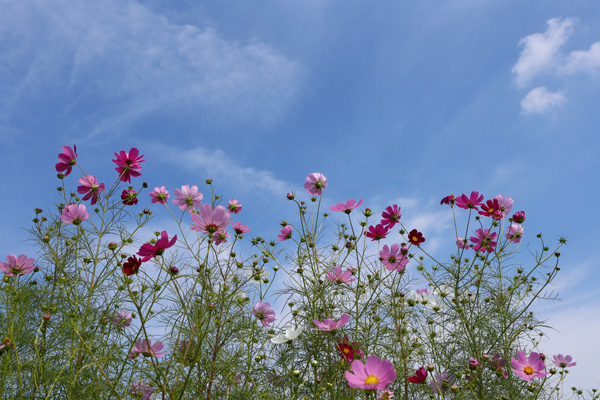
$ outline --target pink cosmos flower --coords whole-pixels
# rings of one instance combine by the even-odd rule
[[[525,212],[523,211],[519,211],[514,214],[513,213],[512,219],[514,222],[519,223],[519,224],[524,222],[526,218],[525,216]]]
[[[259,302],[253,306],[252,312],[256,319],[260,321],[262,325],[266,327],[270,325],[267,324],[275,321],[275,311],[270,310],[270,304],[267,302]]]
[[[226,243],[230,235],[229,234],[227,231],[218,231],[213,234],[213,240],[215,244],[215,245],[219,245],[223,243]]]
[[[522,350],[517,351],[517,359],[511,358],[513,372],[522,379],[529,381],[533,378],[537,377],[542,378],[546,376],[549,372],[543,372],[545,366],[539,354],[533,351],[527,358]]]
[[[149,243],[143,244],[137,254],[142,257],[142,262],[146,262],[151,259],[163,254],[165,250],[171,247],[176,243],[177,239],[177,235],[174,236],[170,242],[166,231],[162,231],[160,239],[153,245]]]
[[[381,224],[379,224],[375,226],[370,226],[365,234],[365,236],[370,238],[374,241],[378,241],[386,237],[390,230],[390,226],[385,226]]]
[[[345,203],[338,203],[335,205],[330,207],[330,210],[336,212],[343,212],[347,214],[350,214],[352,210],[358,207],[363,203],[363,199],[361,199],[357,204],[354,199],[350,199]]]
[[[89,218],[89,215],[86,208],[84,204],[69,204],[64,207],[60,216],[64,223],[78,225],[82,222]]]
[[[378,394],[377,399],[378,400],[387,400],[394,399],[394,393],[390,391],[389,392],[389,389],[383,392]]]
[[[316,319],[312,321],[319,327],[312,330],[329,331],[334,331],[343,326],[349,321],[350,317],[348,314],[344,313],[338,322],[329,318],[326,318],[322,323]]]
[[[121,197],[122,203],[125,205],[134,205],[138,203],[137,195],[138,193],[134,190],[123,190]]]
[[[457,237],[456,242],[457,246],[461,249],[469,249],[470,247],[470,246],[467,239],[465,238],[463,238]]]
[[[172,200],[173,204],[178,206],[182,210],[186,210],[191,213],[194,209],[200,205],[203,198],[203,194],[198,191],[198,187],[194,184],[190,189],[190,185],[183,185],[181,189],[175,189],[175,196],[177,197]]]
[[[35,260],[32,258],[28,258],[25,254],[21,254],[18,258],[13,254],[11,254],[6,257],[7,263],[0,262],[0,271],[3,271],[8,277],[12,277],[20,275],[26,275],[34,271],[34,267],[33,265]]]
[[[232,220],[231,225],[236,234],[243,234],[249,232],[250,230],[248,227],[248,225],[242,225],[240,221],[236,221],[235,225]]]
[[[165,204],[167,203],[167,199],[170,198],[169,192],[170,191],[166,190],[165,186],[160,186],[162,187],[155,187],[154,191],[149,194],[152,197],[151,202],[154,203]]]
[[[59,161],[56,165],[55,168],[57,172],[63,172],[64,170],[64,175],[67,176],[71,173],[73,165],[76,165],[76,161],[77,155],[76,150],[76,146],[74,145],[72,150],[69,146],[62,147],[62,152],[58,156]]]
[[[561,354],[557,354],[559,355],[554,355],[553,358],[552,362],[557,366],[561,368],[565,368],[574,366],[578,363],[572,361],[572,357],[569,355],[564,356]]]
[[[448,388],[454,383],[455,378],[453,375],[449,375],[447,371],[435,375],[434,380],[429,383],[432,388],[433,394],[440,394]]]
[[[425,382],[427,377],[428,373],[427,369],[424,367],[420,367],[417,371],[416,369],[415,375],[408,377],[408,381],[414,383],[421,383]]]
[[[99,199],[100,193],[105,191],[105,185],[102,183],[98,184],[96,177],[92,175],[87,175],[83,178],[79,179],[79,181],[82,185],[77,187],[77,192],[84,195],[83,200],[86,201],[91,198],[91,203],[92,205],[96,204]]]
[[[460,208],[467,209],[478,209],[476,208],[484,203],[482,203],[484,196],[479,194],[477,191],[472,191],[470,196],[468,198],[465,193],[461,195],[455,202],[456,206]]]
[[[381,224],[390,229],[394,227],[396,223],[398,223],[401,217],[401,209],[398,205],[394,204],[394,205],[386,207],[386,208],[382,214]]]
[[[149,400],[152,396],[155,390],[148,384],[141,380],[139,380],[132,383],[129,389],[129,393],[135,398],[141,400]]]
[[[389,271],[394,270],[399,271],[403,270],[410,260],[405,255],[401,253],[399,244],[393,244],[390,249],[387,244],[386,246],[385,244],[380,252],[380,256],[383,260],[382,262]]]
[[[242,210],[242,204],[237,201],[239,200],[233,199],[231,200],[229,200],[228,211],[231,213],[237,214],[238,213]]]
[[[455,196],[452,194],[445,197],[440,201],[440,205],[447,204],[453,206],[456,200],[455,201]]]
[[[510,242],[515,243],[520,243],[521,240],[524,234],[524,229],[522,225],[518,224],[511,224],[507,229],[507,234],[506,232],[505,236]]]
[[[132,322],[132,313],[130,313],[124,310],[115,313],[112,322],[114,326],[120,329],[123,329],[130,326]]]
[[[190,229],[211,234],[222,231],[225,231],[229,223],[230,218],[230,214],[225,207],[218,205],[213,209],[210,204],[202,204],[198,210],[199,214],[195,212],[191,214],[191,218],[194,224],[190,228]]]
[[[114,153],[117,159],[112,161],[118,166],[114,169],[119,173],[119,179],[124,182],[131,182],[131,176],[136,177],[141,176],[140,172],[142,168],[140,164],[146,160],[141,159],[144,155],[139,156],[139,150],[136,148],[131,148],[129,152],[122,151],[118,154]]]
[[[499,220],[503,218],[503,214],[500,209],[500,205],[497,199],[489,199],[485,204],[481,206],[481,211],[477,212],[481,215],[491,217],[495,220]]]
[[[131,359],[135,359],[140,353],[145,357],[154,357],[161,358],[166,354],[166,350],[163,352],[164,345],[158,340],[153,346],[150,340],[144,340],[146,339],[136,341],[134,346],[131,350],[129,357]]]
[[[287,225],[281,229],[278,238],[280,241],[284,241],[291,238],[292,236],[292,227],[289,225]]]
[[[355,279],[351,279],[352,275],[352,270],[348,269],[342,273],[342,269],[338,266],[339,267],[334,267],[333,272],[333,273],[328,271],[326,274],[327,279],[333,282],[342,283],[349,283],[355,281]]]
[[[497,244],[496,240],[497,238],[497,232],[491,232],[490,229],[485,229],[485,231],[481,229],[476,229],[476,236],[469,237],[471,241],[474,245],[473,249],[477,252],[481,251],[491,253],[495,248]]]
[[[327,180],[325,176],[321,173],[311,173],[307,175],[306,180],[304,187],[308,192],[309,194],[316,195],[321,195],[323,190],[327,187]]]
[[[514,203],[513,199],[507,196],[503,195],[502,195],[495,196],[499,203],[500,209],[503,215],[503,218],[507,216],[511,211]]]
[[[349,386],[360,389],[371,390],[386,390],[387,385],[395,380],[396,376],[396,373],[392,363],[386,360],[382,360],[377,356],[373,355],[368,357],[364,365],[360,360],[355,360],[351,362],[352,372],[346,370],[345,375]]]

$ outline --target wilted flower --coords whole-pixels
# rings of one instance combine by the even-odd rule
[[[525,212],[523,211],[519,211],[514,214],[513,213],[512,219],[515,223],[519,223],[520,224],[524,222],[526,218],[525,216]]]
[[[138,203],[137,194],[138,193],[134,190],[123,190],[121,197],[122,203],[125,205],[134,205]]]

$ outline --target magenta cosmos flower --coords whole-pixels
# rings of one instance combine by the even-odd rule
[[[166,351],[163,351],[164,345],[158,340],[153,346],[150,340],[144,340],[139,340],[135,342],[135,346],[131,350],[129,357],[131,359],[135,359],[140,353],[145,357],[155,357],[159,358],[163,357],[166,353]]]
[[[86,208],[84,204],[69,204],[64,207],[60,216],[63,221],[68,224],[78,225],[82,222],[89,218],[89,215]]]
[[[360,360],[355,360],[351,362],[352,372],[346,370],[345,375],[349,386],[360,389],[371,390],[385,390],[388,384],[394,381],[396,376],[396,373],[392,363],[386,360],[382,360],[377,356],[373,355],[368,357],[364,365]]]
[[[480,193],[476,191],[472,191],[469,197],[466,196],[466,194],[462,194],[459,198],[456,199],[455,203],[457,207],[465,209],[477,209],[477,207],[483,204],[482,202],[485,196],[478,194]]]
[[[343,212],[347,214],[350,214],[352,210],[358,207],[363,203],[363,199],[359,200],[358,204],[354,199],[350,199],[345,203],[338,203],[335,205],[330,207],[330,210],[336,212]]]
[[[177,235],[174,236],[170,242],[166,231],[162,231],[160,239],[154,244],[147,243],[143,245],[140,249],[137,254],[142,257],[142,262],[146,262],[151,259],[163,254],[165,250],[171,247],[176,243],[177,239]]]
[[[87,175],[84,177],[79,179],[79,183],[81,183],[81,186],[78,186],[77,191],[80,194],[84,195],[83,200],[86,201],[91,198],[91,203],[92,205],[96,204],[99,199],[100,193],[105,191],[105,185],[102,183],[98,183],[97,178],[92,175]]]
[[[239,221],[236,221],[235,225],[232,220],[231,225],[236,234],[243,234],[249,232],[250,230],[248,227],[248,225],[241,225],[243,224]]]
[[[76,150],[76,146],[74,145],[72,150],[69,146],[62,147],[62,152],[58,156],[59,161],[56,165],[55,168],[57,172],[63,172],[66,177],[71,173],[73,166],[77,164],[76,160],[77,156]]]
[[[401,214],[401,208],[395,204],[387,207],[382,214],[381,224],[390,229],[394,227],[396,223],[400,222]]]
[[[401,252],[400,245],[396,244],[392,244],[391,248],[386,245],[385,244],[380,252],[380,258],[383,258],[382,262],[389,271],[394,270],[399,271],[403,270],[410,260]]]
[[[134,190],[129,189],[131,190],[123,190],[121,196],[122,203],[125,205],[134,205],[138,203],[137,195],[138,193]]]
[[[192,230],[194,230],[211,234],[215,234],[217,232],[225,231],[229,223],[230,218],[230,214],[225,207],[218,205],[214,209],[208,204],[202,204],[199,209],[199,214],[194,212],[190,215],[195,225],[190,226]]]
[[[155,391],[150,385],[141,380],[139,380],[132,383],[129,389],[129,392],[134,398],[142,400],[149,400],[152,396]]]
[[[515,213],[514,213],[512,217],[512,220],[517,223],[519,223],[519,224],[524,222],[526,218],[525,213],[524,211],[519,211]]]
[[[306,180],[304,187],[308,192],[309,194],[316,195],[321,195],[323,190],[327,187],[327,180],[325,176],[321,173],[311,173],[307,175]]]
[[[239,200],[233,199],[231,200],[229,200],[229,204],[227,208],[230,213],[238,214],[242,209],[242,204],[237,201]]]
[[[289,225],[287,225],[281,229],[278,238],[280,241],[284,241],[291,238],[292,236],[292,227]]]
[[[545,366],[543,361],[538,353],[532,352],[527,358],[522,350],[517,351],[517,359],[511,358],[513,372],[526,381],[531,381],[531,379],[537,377],[542,378],[546,376],[549,372],[544,372]]]
[[[478,213],[485,216],[491,217],[495,220],[501,220],[504,216],[500,208],[500,205],[497,199],[488,199],[485,204],[481,206],[481,210]]]
[[[573,363],[572,357],[569,355],[564,356],[561,354],[557,354],[559,355],[554,355],[553,358],[552,362],[557,366],[561,368],[573,367],[578,363],[574,362]]]
[[[390,226],[384,226],[383,224],[379,224],[375,226],[370,226],[365,234],[366,237],[370,238],[374,241],[378,241],[386,237],[390,230]]]
[[[119,173],[119,179],[124,182],[131,182],[131,176],[136,177],[141,176],[140,172],[142,168],[140,164],[146,160],[142,159],[143,155],[139,156],[139,150],[136,148],[131,148],[129,152],[122,151],[118,154],[114,153],[117,159],[112,161],[118,166],[114,169]]]
[[[132,313],[130,313],[124,310],[115,313],[112,322],[114,326],[120,329],[123,329],[130,326],[132,322]]]
[[[187,185],[183,185],[181,189],[175,189],[175,196],[177,197],[172,200],[173,204],[178,206],[182,210],[186,210],[191,213],[194,209],[200,205],[203,198],[203,194],[198,191],[198,187],[195,185],[191,186]]]
[[[316,319],[312,321],[319,327],[312,330],[329,331],[334,331],[343,326],[349,321],[350,317],[348,314],[344,313],[338,322],[329,318],[326,318],[322,323]]]
[[[253,306],[252,312],[256,319],[260,321],[263,326],[270,326],[267,324],[275,321],[275,311],[270,310],[270,304],[267,302],[259,302]]]
[[[408,377],[408,381],[414,383],[422,383],[426,381],[428,374],[428,372],[425,367],[420,367],[417,371],[416,369],[415,375]]]
[[[167,199],[170,198],[169,192],[170,191],[166,190],[165,186],[160,186],[162,187],[155,187],[154,191],[149,193],[152,199],[151,200],[152,203],[166,204],[167,203]]]
[[[495,248],[497,244],[496,240],[497,238],[497,232],[491,232],[490,229],[485,229],[485,231],[481,229],[476,229],[476,236],[469,237],[471,241],[474,245],[473,249],[477,252],[481,251],[491,253]]]
[[[351,278],[352,276],[352,270],[348,269],[342,273],[342,271],[341,267],[337,266],[338,267],[334,267],[333,272],[327,272],[326,275],[327,279],[333,282],[340,283],[349,283],[355,281],[355,279]]]
[[[510,242],[515,243],[520,243],[521,240],[524,234],[524,229],[522,225],[518,224],[511,224],[507,229],[507,234],[506,232],[505,236]]]
[[[453,206],[456,200],[455,201],[455,196],[452,194],[445,197],[440,201],[440,205],[446,204],[449,205]]]
[[[21,254],[18,258],[13,254],[11,254],[6,257],[7,263],[0,262],[0,271],[3,271],[7,276],[11,277],[21,275],[25,275],[31,273],[34,269],[33,265],[35,260],[33,258],[29,258],[25,254]]]

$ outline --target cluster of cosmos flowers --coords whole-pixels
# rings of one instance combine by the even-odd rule
[[[242,235],[250,230],[246,224],[231,221],[231,216],[242,211],[242,205],[235,199],[230,200],[228,206],[202,204],[203,196],[196,185],[185,185],[174,190],[173,204],[189,214],[192,222],[190,229],[206,235],[210,242],[219,245],[226,242],[229,237],[228,227],[232,228],[236,235]],[[365,356],[358,343],[351,341],[346,334],[336,340],[339,356],[351,366],[344,374],[348,385],[354,388],[377,391],[379,400],[394,398],[388,386],[397,379],[393,363],[374,355]],[[499,195],[484,202],[484,196],[474,191],[468,196],[464,194],[456,198],[452,195],[444,197],[440,203],[468,210],[497,221],[505,219],[512,211],[513,201],[510,197]],[[406,243],[383,245],[379,253],[382,264],[390,271],[403,271],[410,260],[409,256],[410,246],[420,246],[426,239],[416,228],[408,232],[399,230],[406,238]],[[170,239],[167,231],[162,231],[157,239],[142,245],[136,255],[130,256],[122,266],[123,273],[129,277],[137,273],[142,264],[160,256],[177,242],[177,234]],[[546,371],[543,354],[532,352],[527,357],[521,349],[511,360],[511,368],[515,375],[526,381],[547,376],[552,370]],[[113,154],[119,181],[131,183],[131,178],[141,176],[143,157],[136,148]],[[472,249],[476,252],[487,253],[495,251],[498,241],[498,234],[490,229],[476,229],[470,239],[457,237],[456,244],[459,249]],[[381,241],[401,220],[401,209],[396,203],[385,208],[378,224],[368,226],[364,235],[374,241]],[[106,188],[95,176],[89,174],[78,180],[77,192],[82,196],[82,200],[94,205],[102,201]],[[9,254],[6,263],[0,261],[0,269],[8,278],[29,274],[35,270],[34,259],[22,255]],[[145,339],[134,342],[127,356],[133,361],[139,356],[161,358],[167,353],[162,342]],[[497,355],[491,357],[484,355],[481,359],[471,358],[467,367],[473,371],[486,366],[502,377],[507,378],[506,362]],[[60,218],[66,224],[79,225],[90,217],[85,204],[79,203],[62,206]],[[77,162],[77,147],[64,146],[55,169],[61,179],[69,175]],[[350,265],[344,270],[339,265],[326,272],[326,278],[331,282],[348,285],[355,281],[356,266]],[[524,233],[522,225],[526,214],[520,210],[512,215],[505,236],[511,243],[520,243]],[[261,300],[252,307],[252,315],[265,327],[269,327],[277,318],[269,303]],[[328,318],[322,321],[314,319],[315,330],[324,333],[337,332],[350,321],[351,315],[344,313],[339,320]],[[311,173],[306,178],[304,187],[311,196],[320,196],[327,185],[327,178],[321,173]],[[453,389],[455,377],[446,371],[434,375],[429,383],[434,394]],[[270,338],[273,344],[282,344],[296,340],[305,329],[302,325]],[[142,381],[135,381],[130,388],[130,395],[148,400],[155,390]],[[350,199],[330,207],[330,211],[348,214],[363,204],[363,200]],[[123,329],[132,325],[132,314],[122,309],[114,315],[111,321],[116,328]],[[165,186],[155,187],[149,195],[152,203],[166,205],[171,196]],[[436,368],[430,364],[416,369],[414,375],[407,378],[410,383],[419,384],[427,382],[429,372]],[[409,299],[417,303],[435,305],[435,301],[427,287],[413,293]],[[125,207],[138,204],[138,192],[130,188],[122,191],[121,200]],[[559,369],[575,366],[570,355],[557,354],[552,361]],[[281,242],[292,238],[293,227],[285,223],[277,237]],[[5,340],[0,350],[10,348],[11,342]],[[372,215],[368,208],[362,213],[367,217]],[[292,200],[295,195],[288,193],[287,198]]]

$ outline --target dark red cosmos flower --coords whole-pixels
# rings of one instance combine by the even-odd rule
[[[369,227],[367,232],[365,236],[377,241],[386,237],[389,232],[390,228],[389,226],[385,227],[381,224],[377,224],[379,225]]]
[[[481,205],[481,211],[477,212],[481,215],[491,217],[496,220],[502,219],[503,215],[502,210],[501,212],[499,201],[495,199],[490,199],[486,201],[485,205]]]
[[[348,362],[352,362],[354,359],[358,359],[363,358],[364,354],[358,347],[357,342],[350,342],[348,336],[346,334],[343,339],[337,341],[337,346],[341,356]]]
[[[445,197],[440,201],[440,205],[447,204],[453,206],[456,200],[455,201],[455,196],[452,194]]]
[[[177,239],[177,235],[174,236],[170,242],[166,231],[162,231],[160,239],[153,245],[149,243],[144,244],[136,254],[143,257],[141,262],[145,262],[151,259],[163,254],[164,250],[171,247],[175,244]]]
[[[130,256],[127,260],[122,266],[123,273],[124,273],[128,276],[130,276],[137,273],[142,263],[142,259],[140,259],[135,256]]]
[[[117,158],[116,160],[112,160],[118,167],[114,169],[119,173],[119,179],[124,182],[131,182],[131,176],[136,177],[141,176],[140,172],[142,168],[140,163],[146,161],[141,158],[145,155],[139,156],[139,151],[137,148],[133,148],[128,152],[122,151],[118,154],[114,153]]]
[[[422,233],[418,231],[414,228],[409,234],[409,239],[410,243],[411,243],[418,246],[422,243],[425,242],[425,238],[423,237]]]
[[[525,212],[523,211],[519,211],[515,213],[514,213],[512,217],[512,219],[515,223],[519,223],[519,224],[524,222],[526,218],[525,216]]]
[[[138,203],[137,194],[138,193],[134,190],[123,190],[122,194],[121,195],[122,203],[125,205],[134,205]]]
[[[415,375],[411,376],[408,378],[409,382],[416,383],[421,383],[425,382],[427,377],[428,373],[425,367],[422,367],[417,370],[416,369]]]

